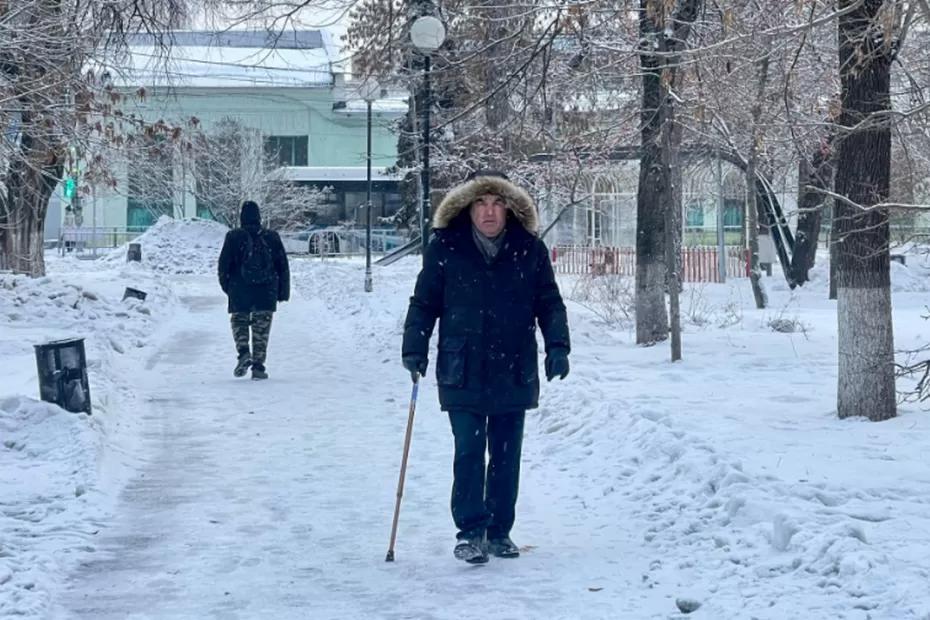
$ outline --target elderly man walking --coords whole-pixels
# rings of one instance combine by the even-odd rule
[[[403,365],[416,378],[427,372],[429,340],[438,318],[439,330],[436,374],[441,408],[449,414],[455,445],[451,509],[458,532],[454,557],[470,563],[487,563],[489,552],[498,557],[519,557],[519,548],[509,537],[515,518],[525,411],[538,406],[539,387],[536,324],[541,328],[546,350],[545,373],[548,380],[568,376],[570,343],[565,307],[556,283],[545,244],[537,237],[538,217],[531,197],[502,173],[480,170],[447,195],[435,213],[431,238],[407,313],[402,350]],[[485,454],[490,454],[486,469]]]

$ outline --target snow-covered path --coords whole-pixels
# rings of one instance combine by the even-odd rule
[[[539,409],[528,414],[515,540],[526,549],[521,558],[473,568],[453,560],[454,530],[448,508],[453,444],[447,418],[439,410],[431,371],[420,393],[395,563],[385,563],[411,383],[397,360],[402,320],[419,263],[413,258],[376,272],[374,295],[362,294],[363,268],[358,261],[292,261],[294,298],[274,317],[266,383],[231,377],[234,356],[225,304],[211,275],[214,247],[187,274],[102,263],[90,270],[63,262],[63,279],[90,287],[73,293],[67,284],[17,282],[15,299],[48,300],[31,315],[38,325],[0,331],[0,349],[15,360],[5,391],[18,395],[31,390],[30,339],[68,333],[43,326],[74,315],[69,331],[91,332],[92,373],[101,415],[80,418],[21,396],[0,403],[4,464],[14,474],[0,502],[0,613],[38,619],[460,619],[664,620],[685,618],[675,603],[690,599],[701,604],[688,618],[930,620],[930,562],[925,551],[930,540],[930,417],[917,406],[902,406],[896,419],[879,424],[835,418],[836,324],[834,305],[826,300],[825,266],[802,292],[772,284],[772,310],[756,312],[742,282],[690,287],[686,301],[685,360],[670,365],[666,347],[637,348],[628,329],[600,323],[580,296],[568,304],[573,343],[569,379],[544,385]],[[895,337],[901,347],[926,342],[924,309],[930,285],[930,263],[895,269]],[[143,304],[117,302],[123,282],[141,282],[157,293]],[[773,332],[771,319],[795,319],[802,332]],[[562,278],[563,293],[572,297],[578,282]],[[23,313],[18,301],[6,313]]]
[[[223,296],[217,296],[212,278],[186,278],[181,296],[188,315],[175,317],[179,329],[151,358],[137,388],[149,406],[137,414],[145,417],[144,467],[123,493],[115,521],[104,526],[94,554],[73,576],[58,611],[61,618],[452,618],[475,614],[495,618],[569,617],[622,617],[659,592],[651,590],[630,597],[645,569],[638,557],[641,534],[621,526],[592,531],[581,502],[564,503],[557,497],[572,480],[563,463],[542,453],[529,437],[515,540],[531,547],[521,559],[470,568],[451,557],[454,530],[447,508],[451,476],[451,435],[445,415],[438,411],[433,383],[427,381],[419,404],[395,564],[384,563],[410,386],[397,362],[397,308],[359,307],[320,297],[322,271],[297,286],[300,293],[275,316],[269,355],[270,381],[256,382],[231,377],[232,348]],[[372,322],[359,321],[359,311],[369,312]],[[330,274],[334,285],[343,273]]]

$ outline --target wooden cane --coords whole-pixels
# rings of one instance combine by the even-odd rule
[[[394,562],[394,548],[396,537],[399,515],[400,506],[404,485],[405,475],[412,435],[412,430],[418,391],[418,382],[419,374],[413,373],[413,385],[408,417],[406,433],[396,498],[389,548],[385,562]]]

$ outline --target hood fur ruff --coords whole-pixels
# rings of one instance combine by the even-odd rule
[[[533,234],[537,234],[539,224],[536,210],[533,200],[526,191],[509,181],[500,177],[492,176],[479,176],[460,185],[448,192],[439,205],[434,215],[432,225],[436,229],[447,228],[452,221],[456,217],[464,210],[469,208],[478,197],[486,193],[494,194],[503,197],[507,204],[508,208],[527,231]]]

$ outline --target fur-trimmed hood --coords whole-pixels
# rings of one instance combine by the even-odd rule
[[[539,225],[537,212],[533,200],[527,192],[510,181],[500,176],[483,176],[479,175],[450,190],[442,200],[434,215],[432,225],[436,229],[445,229],[464,210],[469,208],[478,197],[486,193],[499,195],[506,201],[508,208],[525,229],[532,234],[537,234]]]

